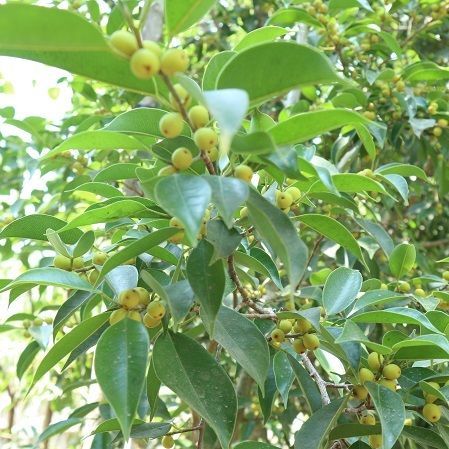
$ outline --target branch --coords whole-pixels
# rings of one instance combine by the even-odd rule
[[[322,378],[307,355],[308,354],[302,354],[302,358],[304,365],[312,378],[314,378],[319,389],[322,402],[323,406],[324,406],[330,403],[330,399],[326,387],[326,382]]]
[[[202,449],[204,436],[205,428],[205,423],[203,419],[201,418],[200,424],[199,427],[199,432],[197,444],[196,448],[198,449]]]
[[[196,431],[196,430],[200,430],[201,426],[199,425],[197,426],[192,427],[184,429],[183,429],[176,431],[169,432],[165,435],[174,435],[179,434]]]

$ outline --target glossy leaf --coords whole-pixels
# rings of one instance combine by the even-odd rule
[[[282,351],[278,351],[275,355],[273,359],[273,369],[277,388],[282,398],[283,402],[285,408],[287,408],[289,392],[295,377],[293,370],[288,358],[288,355]]]
[[[398,279],[402,278],[406,274],[412,269],[415,262],[416,256],[416,252],[415,248],[413,244],[402,243],[395,248],[390,255],[389,263],[390,269],[393,275]]]
[[[105,330],[98,343],[95,354],[95,371],[98,382],[106,398],[117,416],[125,441],[129,438],[132,425],[144,385],[149,347],[148,333],[143,325],[137,321],[126,318]]]
[[[214,4],[214,0],[165,0],[165,10],[166,24],[170,35],[174,36],[190,27],[203,17]]]

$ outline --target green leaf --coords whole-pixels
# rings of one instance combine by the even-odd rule
[[[95,371],[98,383],[119,421],[124,438],[128,440],[133,420],[136,414],[141,395],[144,385],[149,347],[148,333],[143,325],[137,321],[126,318],[109,328],[103,333],[98,342],[95,354]]]
[[[234,48],[234,51],[240,52],[250,47],[264,43],[274,41],[275,39],[284,35],[287,33],[287,29],[277,26],[264,26],[264,27],[253,30],[244,36],[240,41]]]
[[[404,299],[404,295],[390,290],[370,290],[362,295],[356,302],[351,312],[353,314],[367,307],[378,305],[386,304],[392,302],[396,302]]]
[[[65,221],[49,215],[37,214],[32,214],[20,218],[5,226],[0,233],[0,238],[5,238],[9,237],[22,238],[46,241],[47,237],[46,233],[47,229],[59,230],[67,224]],[[66,232],[62,232],[60,236],[63,241],[69,244],[73,244],[81,237],[82,233],[79,229],[75,229]]]
[[[417,337],[405,339],[396,343],[392,347],[392,349],[395,353],[395,358],[409,360],[424,360],[444,358],[444,359],[449,357],[449,341],[444,335],[425,334]]]
[[[361,288],[363,279],[359,271],[350,269],[345,267],[339,267],[330,274],[327,278],[324,286],[322,299],[324,308],[329,315],[333,315],[342,312],[354,302]]]
[[[75,134],[64,141],[49,152],[43,157],[43,160],[48,159],[56,155],[68,150],[88,151],[93,150],[115,150],[119,149],[128,150],[140,150],[145,149],[145,145],[140,141],[131,136],[128,136],[118,132],[110,132],[99,130],[87,131]]]
[[[206,350],[197,342],[182,334],[174,334],[169,332],[160,336],[156,341],[153,352],[155,371],[160,380],[201,416],[205,419],[206,423],[215,431],[223,449],[228,447],[234,430],[237,408],[237,400],[233,385],[231,381],[224,370]]]
[[[123,290],[124,290],[133,288],[137,286],[139,274],[135,266],[129,265],[122,265],[113,269],[113,270],[106,274],[105,279],[117,297]]]
[[[121,114],[116,117],[104,127],[104,130],[109,132],[113,135],[118,134],[113,131],[124,133],[148,136],[152,136],[160,138],[164,138],[160,131],[159,124],[160,119],[167,113],[167,111],[155,108],[136,108]],[[185,136],[190,136],[191,133],[186,122],[184,128],[181,134]]]
[[[55,251],[64,256],[70,258],[73,254],[72,250],[65,245],[60,237],[56,231],[52,229],[47,229],[46,233],[47,239],[50,244],[55,250]]]
[[[219,311],[215,324],[215,331],[214,338],[243,368],[257,383],[264,394],[264,385],[267,375],[270,362],[270,357],[268,345],[264,336],[254,323],[239,313],[227,307],[222,306]]]
[[[282,8],[274,12],[269,19],[267,23],[272,25],[276,25],[292,27],[298,23],[302,23],[310,25],[319,28],[323,28],[323,24],[312,15],[306,12],[305,10],[292,7],[290,8]]]
[[[272,42],[258,45],[247,49],[239,53],[229,60],[220,73],[216,85],[217,89],[235,88],[245,90],[249,95],[251,107],[257,105],[271,98],[282,94],[301,85],[318,84],[330,84],[343,81],[336,73],[332,64],[323,54],[311,47],[290,42]],[[248,76],[248,68],[251,68],[251,76]]]
[[[405,409],[404,404],[400,395],[381,385],[376,384],[372,382],[367,382],[365,385],[369,392],[380,420],[382,429],[382,449],[391,449],[400,435],[404,426],[405,414]]]
[[[291,287],[295,288],[306,268],[307,257],[308,249],[299,237],[297,232],[289,218],[280,210],[260,195],[257,191],[251,190],[250,196],[247,203],[251,222],[264,240],[266,240],[286,267]]]
[[[101,182],[86,182],[72,189],[67,191],[72,193],[77,192],[87,192],[95,194],[101,196],[105,198],[112,198],[120,196],[123,196],[123,194],[120,190],[115,187],[105,183]]]
[[[371,131],[376,130],[376,135],[385,135],[385,126],[369,120],[362,115],[347,109],[337,109],[327,109],[297,114],[275,125],[268,131],[274,139],[277,145],[286,145],[304,142],[328,132],[349,125],[353,126],[360,125],[365,125],[369,126]]]
[[[188,280],[201,306],[201,316],[204,322],[206,328],[211,338],[213,337],[215,320],[221,305],[225,287],[225,274],[223,262],[219,260],[210,265],[214,250],[213,246],[205,240],[201,240],[197,247],[191,253],[188,259],[186,270]]]
[[[320,394],[316,384],[312,379],[309,374],[296,358],[289,354],[288,353],[288,358],[303,395],[311,412],[314,412],[321,408],[322,404]]]
[[[38,437],[38,443],[45,441],[54,436],[62,433],[74,426],[82,423],[82,419],[74,417],[72,417],[65,420],[57,422],[48,426]]]
[[[239,154],[254,155],[273,153],[276,151],[276,148],[273,140],[269,134],[263,131],[258,131],[247,134],[239,134],[235,136],[232,142],[231,147],[232,152]]]
[[[240,243],[243,237],[243,235],[235,228],[228,229],[224,223],[220,220],[210,220],[207,225],[207,235],[206,240],[210,242],[214,247],[214,253],[210,263],[212,263],[219,259],[225,259],[233,253]]]
[[[430,331],[441,335],[441,332],[429,321],[427,317],[417,310],[403,307],[396,307],[388,309],[362,313],[354,316],[351,319],[356,322],[365,323],[392,323],[413,324],[421,326]]]
[[[243,441],[234,446],[234,449],[280,449],[276,447],[267,443],[255,441]]]
[[[202,81],[202,87],[204,91],[214,90],[216,86],[216,81],[220,72],[227,62],[237,53],[233,51],[224,51],[217,53],[211,58],[205,69]]]
[[[214,4],[214,0],[165,0],[165,16],[167,28],[170,36],[175,36],[193,25],[201,19],[209,10]]]
[[[383,175],[390,174],[397,174],[405,177],[409,177],[414,176],[424,181],[428,181],[428,178],[426,174],[423,169],[417,166],[408,164],[400,163],[390,163],[377,168],[375,173],[379,173]]]
[[[20,355],[16,368],[16,374],[19,379],[21,379],[26,370],[27,370],[33,361],[40,350],[40,346],[38,342],[33,341],[27,345]]]
[[[95,292],[95,288],[76,273],[72,272],[68,272],[57,268],[48,267],[46,268],[37,268],[31,269],[20,275],[16,279],[0,289],[0,293],[25,284],[32,284],[46,286],[55,286],[70,289],[82,290],[86,291]]]
[[[321,449],[327,440],[329,434],[346,405],[347,398],[341,398],[331,402],[331,403],[316,411],[302,426],[299,431],[295,433],[295,449]]]
[[[113,51],[106,40],[100,28],[84,19],[80,14],[57,8],[50,8],[24,4],[8,4],[0,7],[0,55],[10,56],[33,60],[47,65],[54,66],[85,77],[94,79],[141,93],[156,96],[157,92],[165,94],[167,90],[161,80],[154,78],[150,81],[137,79],[131,72],[128,59],[120,56]]]
[[[174,175],[160,179],[157,183],[154,188],[155,195],[160,206],[171,215],[176,217],[183,223],[187,239],[192,246],[197,245],[197,239],[203,217],[206,209],[211,199],[212,192],[208,183],[202,178],[196,176],[182,175]]]
[[[92,247],[94,245],[95,241],[95,235],[93,231],[89,231],[84,234],[83,235],[76,244],[73,250],[73,257],[80,257],[87,253]]]
[[[393,275],[398,279],[409,273],[413,267],[416,259],[416,250],[413,244],[403,243],[395,247],[395,248],[390,255],[389,262],[390,269]]]
[[[412,440],[417,443],[417,447],[422,447],[429,446],[436,449],[448,449],[448,447],[441,436],[436,432],[431,429],[415,426],[404,426],[402,433],[404,436]]]
[[[249,195],[249,188],[247,184],[238,179],[219,176],[205,176],[204,178],[209,184],[212,190],[212,200],[219,212],[221,217],[229,229],[233,226],[233,216],[235,212],[247,199]]]
[[[248,109],[249,103],[248,95],[246,91],[239,89],[224,89],[204,92],[204,98],[208,109],[217,122],[220,130],[220,149],[225,152],[229,151],[232,139],[239,129]]]
[[[150,420],[153,419],[156,411],[157,403],[159,399],[159,392],[161,384],[159,379],[156,374],[154,367],[154,360],[152,356],[150,362],[148,369],[146,383],[147,398],[149,403],[150,409]]]
[[[273,359],[273,369],[275,378],[276,386],[282,398],[283,402],[285,408],[287,408],[289,392],[295,377],[292,367],[289,361],[288,356],[285,352],[279,351],[275,355]]]
[[[51,369],[66,356],[84,342],[108,320],[111,313],[107,312],[85,320],[78,325],[71,331],[55,343],[55,344],[47,353],[44,357],[36,370],[30,389]]]
[[[381,428],[380,424],[370,425],[364,425],[356,423],[344,423],[334,428],[330,433],[330,439],[339,439],[360,436],[377,435],[381,433]]]
[[[137,179],[136,170],[139,166],[139,165],[132,163],[118,163],[116,164],[108,165],[97,173],[94,178],[94,181],[97,182],[114,181],[128,179]]]
[[[148,251],[148,250],[165,241],[174,234],[180,230],[176,228],[162,228],[164,229],[157,230],[141,238],[134,241],[121,250],[109,257],[102,267],[98,279],[99,280],[115,268],[123,263]]]
[[[334,241],[349,251],[359,259],[364,264],[364,257],[357,241],[346,227],[338,221],[330,217],[319,214],[306,214],[298,217],[300,221],[329,239]]]
[[[383,227],[376,223],[364,219],[360,219],[356,222],[367,232],[374,238],[385,253],[388,257],[394,249],[394,245],[393,241]]]

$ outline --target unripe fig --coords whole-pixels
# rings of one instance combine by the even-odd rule
[[[195,143],[201,150],[206,151],[216,146],[218,142],[218,137],[215,131],[211,128],[202,127],[196,130],[193,137]]]
[[[131,58],[130,63],[130,67],[132,72],[137,78],[145,80],[151,79],[154,75],[158,73],[160,68],[160,64],[158,56],[151,51],[144,48],[141,48],[134,53]]]
[[[382,435],[370,435],[369,438],[369,443],[372,449],[378,449],[382,447]]]
[[[170,435],[165,435],[162,439],[162,446],[166,449],[171,449],[174,445],[175,443],[173,437]]]
[[[243,207],[240,211],[239,215],[241,219],[249,217],[248,216],[248,209],[247,207]]]
[[[168,176],[177,172],[176,169],[171,165],[167,165],[169,166],[163,167],[158,171],[158,176]]]
[[[448,127],[449,123],[449,121],[446,119],[439,119],[437,122],[437,123],[440,128],[444,128]]]
[[[88,276],[88,280],[93,286],[97,281],[99,276],[99,272],[95,269],[91,271]]]
[[[271,333],[271,337],[272,341],[279,343],[281,343],[283,342],[285,338],[285,334],[284,333],[281,329],[274,329]]]
[[[134,290],[135,291],[138,293],[139,297],[139,301],[140,305],[145,306],[146,306],[149,304],[150,298],[150,293],[145,288],[141,287],[135,287]]]
[[[399,292],[406,293],[410,291],[411,289],[411,287],[409,283],[405,281],[400,281],[397,288]]]
[[[150,303],[147,308],[147,313],[153,317],[154,318],[160,320],[165,316],[166,310],[165,306],[164,305],[161,301],[155,301],[151,303]]]
[[[309,350],[315,350],[320,347],[320,342],[318,337],[314,334],[305,334],[303,337],[303,342],[305,347]]]
[[[442,275],[442,276],[445,281],[449,281],[449,271],[444,271]]]
[[[23,320],[23,324],[22,322],[24,328],[27,329],[30,327],[31,327],[32,323],[31,320],[27,319]]]
[[[279,330],[280,329],[286,334],[290,332],[292,328],[292,322],[291,324],[290,320],[281,320],[278,325]]]
[[[84,267],[84,261],[82,257],[77,257],[72,260],[72,269],[76,270]]]
[[[253,176],[253,171],[250,166],[243,164],[241,164],[236,167],[235,166],[234,175],[235,177],[249,183],[251,180]]]
[[[161,321],[152,317],[152,316],[147,313],[146,313],[143,318],[143,322],[146,327],[150,328],[154,328],[160,325]]]
[[[440,419],[442,414],[441,407],[435,404],[429,403],[423,407],[423,411],[422,412],[425,419],[433,423],[438,422]]]
[[[204,106],[200,105],[195,105],[189,110],[188,114],[190,121],[194,127],[195,128],[201,128],[206,126],[209,122],[210,118],[208,110]]]
[[[184,229],[184,226],[182,222],[176,217],[172,217],[169,222],[169,226],[171,227],[175,227],[180,229]]]
[[[383,363],[384,359],[382,355],[377,353],[378,352],[373,352],[368,355],[367,362],[370,369],[374,371],[378,371]]]
[[[127,316],[127,312],[125,309],[121,308],[112,312],[109,318],[109,321],[111,325],[113,325],[125,318]]]
[[[443,131],[441,127],[437,126],[435,127],[434,127],[432,132],[435,137],[439,137],[441,136]]]
[[[296,338],[292,343],[293,348],[296,353],[301,354],[302,354],[307,351],[307,348],[305,346],[302,338]]]
[[[374,381],[375,377],[373,373],[373,372],[366,368],[361,368],[359,371],[359,380],[362,385],[366,382],[370,381]]]
[[[149,40],[144,40],[143,43],[143,48],[144,48],[153,52],[156,56],[160,57],[162,53],[162,48],[156,42]]]
[[[108,259],[108,255],[106,252],[100,251],[98,251],[94,253],[92,259],[93,264],[98,265],[103,265],[106,261]]]
[[[118,51],[121,54],[129,57],[138,50],[138,45],[136,37],[131,33],[127,31],[123,30],[116,30],[110,37],[110,43],[114,49]]]
[[[53,323],[53,319],[50,317],[48,317],[44,319],[44,321],[45,323],[50,325],[51,324]]]
[[[399,378],[401,374],[401,370],[399,366],[395,364],[388,364],[383,368],[383,372],[382,373],[385,378],[389,380],[394,380]]]
[[[366,414],[360,418],[360,423],[366,425],[375,425],[376,423],[376,419],[374,415],[370,414]]]
[[[138,292],[134,289],[128,289],[121,292],[118,297],[118,303],[123,307],[127,309],[133,309],[137,307],[139,305],[140,301],[140,296]]]
[[[301,197],[301,191],[296,187],[292,186],[288,188],[287,188],[285,192],[289,194],[294,202],[296,203]]]
[[[415,295],[420,297],[424,297],[426,296],[426,292],[421,288],[417,288],[415,291]]]
[[[37,327],[42,326],[43,322],[43,320],[39,318],[35,318],[33,321],[33,326]]]
[[[185,237],[185,232],[183,231],[181,231],[173,235],[168,239],[169,241],[170,242],[174,244],[178,244],[182,242],[183,241]]]
[[[53,264],[55,267],[63,270],[70,271],[71,269],[72,264],[71,263],[71,259],[62,255],[56,255],[54,259]]]
[[[139,311],[130,311],[128,312],[127,317],[133,320],[140,322],[142,322],[142,318]]]
[[[178,72],[184,72],[188,69],[189,61],[187,55],[185,51],[181,49],[169,49],[162,54],[161,59],[161,72],[167,76],[171,76]]]
[[[364,386],[360,385],[355,385],[353,388],[352,393],[355,398],[361,401],[365,401],[367,399],[368,395],[368,391]]]
[[[191,166],[193,159],[192,152],[191,154],[190,150],[184,147],[180,147],[173,152],[171,158],[172,163],[175,168],[179,170],[187,170]]]
[[[294,327],[294,331],[298,333],[305,333],[309,332],[312,328],[312,325],[310,321],[305,318],[300,318],[296,320]]]
[[[379,384],[391,390],[392,391],[396,391],[397,381],[395,380],[391,380],[384,378],[383,378],[379,380]]]
[[[279,193],[276,198],[276,203],[278,207],[282,209],[286,209],[290,207],[293,202],[293,200],[291,196],[286,192],[279,192]]]
[[[172,112],[174,113],[168,113],[164,115],[161,119],[159,123],[159,127],[161,132],[164,137],[169,138],[174,138],[179,136],[183,130],[184,124],[182,117],[179,113]]]

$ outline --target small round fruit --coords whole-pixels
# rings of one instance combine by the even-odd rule
[[[301,191],[296,187],[292,186],[292,187],[287,188],[285,192],[289,194],[294,202],[296,203],[301,197]]]
[[[374,371],[378,371],[383,363],[384,359],[384,357],[376,352],[373,352],[368,355],[367,362],[370,369]]]
[[[293,202],[291,195],[286,192],[281,192],[277,195],[276,202],[277,206],[282,209],[286,209],[290,207]]]
[[[98,251],[94,253],[92,259],[93,264],[98,265],[103,265],[106,261],[108,259],[108,255],[106,252],[102,251]]]
[[[396,388],[397,384],[396,380],[390,380],[385,378],[381,378],[383,379],[380,379],[379,384],[391,390],[392,391],[396,391]]]
[[[159,58],[162,53],[162,48],[154,41],[148,40],[144,40],[143,43],[143,48],[144,48],[151,51],[156,55],[157,55]]]
[[[290,332],[292,328],[292,322],[291,324],[290,320],[287,319],[285,320],[281,320],[278,325],[279,330],[280,329],[286,334]]]
[[[97,270],[93,270],[89,273],[88,277],[88,281],[93,285],[97,282],[99,276],[99,272]]]
[[[195,129],[205,127],[208,123],[210,119],[208,109],[201,105],[195,105],[189,110],[188,115],[190,121],[194,127]]]
[[[415,295],[420,297],[424,297],[426,296],[426,292],[421,288],[417,288],[415,291]]]
[[[187,55],[185,51],[181,49],[169,49],[162,54],[161,59],[161,70],[163,74],[167,76],[171,76],[178,72],[184,72],[188,69],[189,61]]]
[[[285,339],[285,333],[280,329],[274,329],[271,333],[271,337],[272,341],[279,343],[282,343]]]
[[[369,443],[372,449],[378,449],[382,447],[382,435],[370,435],[369,438]]]
[[[299,354],[302,354],[307,351],[307,348],[305,346],[302,338],[297,338],[292,342],[292,346],[295,352]]]
[[[130,67],[132,72],[137,78],[145,80],[151,79],[154,75],[158,73],[160,68],[160,64],[158,56],[151,51],[144,48],[141,48],[134,53],[131,58],[130,63]]]
[[[147,313],[146,313],[143,318],[143,322],[146,327],[150,328],[154,328],[160,325],[161,321],[152,317],[152,316]]]
[[[25,319],[22,324],[24,325],[22,326],[26,329],[29,329],[27,328],[31,327],[32,323],[31,320],[27,319]]]
[[[118,303],[122,306],[127,309],[133,309],[137,307],[140,303],[140,296],[138,292],[134,289],[128,289],[121,292],[118,297]]]
[[[165,316],[166,310],[165,306],[164,305],[161,301],[155,301],[151,303],[150,303],[147,308],[147,313],[153,317],[154,318],[160,320]]]
[[[437,126],[435,127],[434,127],[432,132],[435,137],[440,137],[442,135],[443,131],[441,127]]]
[[[182,117],[179,113],[173,112],[172,113],[168,113],[164,115],[161,119],[159,123],[159,127],[161,132],[164,137],[169,138],[174,138],[179,136],[183,130],[184,124]]]
[[[309,332],[312,328],[312,325],[310,321],[304,318],[300,318],[296,320],[294,327],[294,331],[298,333],[305,333]]]
[[[55,267],[63,270],[70,271],[71,269],[71,259],[62,255],[56,255],[54,259],[53,263]]]
[[[175,168],[171,165],[167,165],[169,166],[162,167],[158,172],[158,176],[168,176],[176,173],[177,172]]]
[[[140,322],[142,322],[142,318],[140,314],[140,312],[136,311],[129,311],[127,315],[127,317],[133,320]]]
[[[410,291],[411,289],[411,287],[409,283],[405,281],[402,281],[398,283],[398,287],[397,287],[399,292],[406,293]]]
[[[109,318],[109,321],[111,325],[113,325],[122,320],[127,316],[127,312],[125,309],[121,308],[112,312]]]
[[[366,425],[375,425],[376,423],[376,419],[374,415],[370,414],[366,414],[360,418],[360,423]]]
[[[364,386],[360,385],[355,385],[353,388],[352,393],[355,398],[361,400],[359,401],[364,401],[367,399],[368,395],[368,391]]]
[[[422,412],[425,419],[433,423],[437,422],[440,420],[442,413],[441,407],[435,404],[428,403],[423,407],[423,411]]]
[[[442,275],[442,276],[445,281],[449,281],[449,271],[444,271]]]
[[[185,237],[185,233],[184,231],[180,231],[172,236],[168,239],[169,241],[170,242],[174,244],[178,244],[182,242],[183,241]]]
[[[362,385],[366,382],[371,381],[371,382],[374,381],[375,377],[373,373],[373,372],[366,368],[361,368],[359,371],[359,380]]]
[[[401,375],[401,370],[399,366],[395,364],[388,364],[383,368],[383,372],[382,373],[385,378],[389,380],[394,380],[398,379]]]
[[[211,148],[205,151],[211,161],[212,162],[216,162],[219,158],[219,153],[218,148],[214,146],[214,147]]]
[[[216,146],[218,142],[218,137],[216,133],[212,128],[203,127],[196,130],[193,137],[195,143],[201,150],[206,151]]]
[[[175,443],[173,437],[170,435],[165,435],[162,439],[162,446],[166,449],[171,449],[174,445]]]
[[[187,170],[191,166],[193,159],[192,152],[191,154],[190,150],[184,147],[180,147],[173,152],[171,158],[172,163],[175,168],[179,170]]]
[[[145,288],[141,287],[135,287],[134,290],[135,291],[138,293],[139,297],[139,301],[140,305],[145,306],[146,306],[149,304],[150,298],[150,293]]]
[[[234,175],[235,177],[249,183],[251,180],[253,176],[253,171],[250,166],[243,164],[241,164],[236,167],[235,166]]]
[[[172,87],[176,93],[181,104],[184,108],[188,108],[191,102],[191,97],[188,91],[180,84],[176,84]],[[174,95],[170,92],[169,97],[169,101],[172,107],[176,110],[180,112],[180,107]]]
[[[423,391],[423,395],[425,399],[426,403],[431,403],[435,402],[438,398],[436,395]],[[433,388],[439,390],[440,388],[439,384],[435,382],[428,382]]]
[[[305,334],[303,337],[304,346],[309,350],[313,351],[319,348],[320,344],[319,338],[314,334]]]
[[[244,207],[240,210],[239,215],[241,219],[243,219],[248,217],[248,208],[246,207]]]
[[[82,257],[77,257],[73,259],[72,264],[72,269],[80,269],[84,267],[84,261]]]
[[[37,319],[34,319],[32,325],[33,323],[33,326],[37,327],[42,326],[43,322],[43,320],[39,318],[35,318]]]
[[[110,37],[110,43],[114,49],[120,52],[120,53],[129,57],[138,50],[138,45],[136,37],[131,33],[127,31],[123,30],[116,30]]]
[[[53,319],[50,317],[46,317],[44,320],[45,323],[49,325],[53,323]]]

